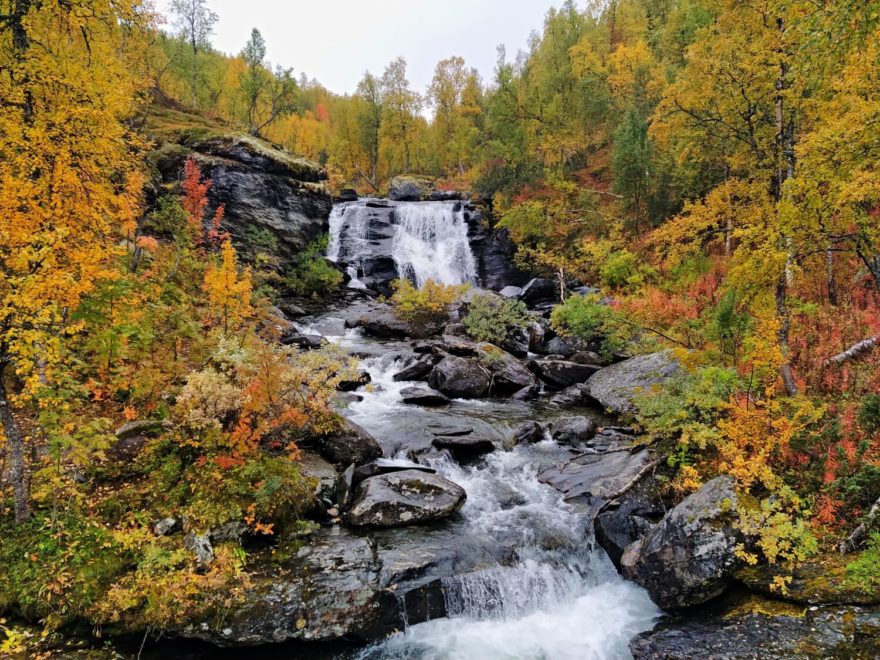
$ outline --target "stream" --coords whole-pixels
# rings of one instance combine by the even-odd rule
[[[622,579],[594,538],[589,517],[565,501],[559,492],[538,480],[539,470],[571,459],[574,450],[550,439],[492,452],[476,462],[461,465],[430,445],[435,434],[469,430],[476,436],[493,440],[499,448],[513,426],[526,420],[549,421],[558,416],[589,415],[601,426],[610,422],[593,408],[557,410],[540,401],[525,402],[506,399],[456,400],[439,409],[403,404],[400,390],[420,383],[392,380],[414,353],[410,342],[379,340],[363,336],[360,330],[345,329],[343,320],[332,312],[301,321],[301,331],[320,334],[361,359],[360,367],[370,373],[371,383],[355,392],[359,398],[340,411],[379,440],[386,458],[424,463],[465,489],[468,499],[458,515],[438,525],[372,531],[389,584],[401,576],[418,575],[409,585],[440,579],[447,616],[414,625],[353,656],[361,659],[402,658],[445,659],[478,658],[578,660],[631,657],[627,645],[633,636],[652,627],[662,613],[641,588]],[[473,258],[462,254],[468,247],[459,206],[449,202],[398,204],[391,223],[370,226],[378,214],[363,201],[336,206],[331,217],[330,258],[347,254],[354,287],[361,287],[368,255],[386,249],[400,271],[421,284],[429,277],[445,283],[474,282]]]

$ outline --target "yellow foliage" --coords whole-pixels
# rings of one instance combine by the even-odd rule
[[[250,269],[245,267],[240,273],[236,260],[236,253],[229,238],[222,245],[220,263],[209,265],[204,278],[204,290],[208,297],[210,320],[212,324],[221,324],[225,333],[253,314],[250,301],[252,292],[252,281]]]

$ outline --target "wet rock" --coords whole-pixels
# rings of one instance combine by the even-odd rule
[[[731,476],[720,476],[708,482],[673,508],[657,526],[644,538],[633,565],[625,571],[625,576],[642,585],[657,605],[664,609],[674,610],[704,603],[724,593],[733,582],[735,572],[739,565],[735,550],[740,538],[733,526],[737,498]]]
[[[352,473],[350,483],[352,485],[356,485],[368,478],[375,476],[408,470],[413,470],[433,474],[437,473],[435,469],[416,463],[397,460],[379,459],[377,461],[356,467]]]
[[[340,430],[324,436],[319,437],[314,440],[317,449],[324,458],[337,465],[362,464],[382,456],[382,450],[378,442],[363,428],[352,422],[345,420]]]
[[[456,460],[467,460],[493,451],[495,447],[491,440],[481,438],[469,435],[465,436],[442,436],[436,437],[432,440],[432,444],[435,448],[443,450],[448,450]]]
[[[448,405],[451,400],[439,392],[423,387],[407,387],[402,389],[400,393],[402,398],[403,403],[416,405],[429,406],[441,406]]]
[[[336,499],[338,506],[344,510],[348,508],[353,491],[354,483],[354,476],[356,468],[355,464],[350,464],[344,471],[340,472],[335,482],[336,488]]]
[[[537,384],[525,387],[517,391],[510,396],[510,399],[516,401],[529,401],[535,399],[539,393],[539,387]]]
[[[538,353],[543,346],[546,333],[545,326],[540,322],[536,321],[529,324],[526,328],[528,339],[528,350],[532,353]]]
[[[380,638],[404,627],[397,596],[390,590],[379,587],[380,566],[371,541],[352,534],[339,525],[319,531],[294,557],[278,565],[257,566],[249,571],[251,585],[245,593],[244,601],[225,610],[221,620],[214,616],[179,632],[184,637],[197,638],[221,646],[257,646],[295,640],[320,642],[344,639],[365,642]]]
[[[661,623],[652,631],[637,635],[630,643],[630,650],[636,660],[688,660],[698,658],[708,660],[798,660],[810,658],[880,658],[880,609],[854,607],[798,608],[776,601],[746,602],[735,612],[684,620],[677,619]]]
[[[541,303],[545,303],[549,302],[554,303],[558,301],[558,285],[554,280],[547,278],[532,278],[523,288],[520,298],[526,305],[533,307]]]
[[[453,437],[470,435],[474,429],[468,426],[435,426],[431,425],[430,427],[431,433],[435,436],[448,436]]]
[[[603,367],[593,364],[586,364],[570,361],[545,358],[541,358],[532,361],[529,366],[543,381],[552,386],[562,388],[586,382],[591,376],[599,371]]]
[[[178,521],[172,517],[166,517],[156,522],[153,529],[156,536],[165,536],[174,532],[179,526]]]
[[[594,521],[594,527],[597,541],[615,565],[620,568],[621,558],[626,548],[642,538],[650,531],[655,521],[662,517],[663,513],[661,508],[636,498],[626,498],[622,503],[604,511],[598,515]]]
[[[463,488],[443,477],[414,470],[407,470],[368,478],[356,487],[351,506],[345,520],[352,526],[393,527],[402,526],[437,520],[448,517],[460,509],[467,497]]]
[[[558,408],[562,408],[584,404],[587,400],[587,395],[588,391],[586,385],[582,384],[577,384],[566,388],[554,394],[549,400],[549,405]]]
[[[184,542],[184,547],[191,552],[200,566],[207,566],[214,560],[214,551],[208,534],[197,534],[193,532],[189,532],[185,537]]]
[[[542,352],[549,355],[557,355],[563,358],[567,358],[574,354],[576,351],[575,347],[568,341],[561,337],[557,336],[546,342]]]
[[[515,446],[521,444],[533,444],[541,441],[545,439],[545,435],[544,428],[538,422],[532,421],[527,421],[513,428],[510,437],[510,445]]]
[[[538,480],[560,490],[567,501],[579,498],[603,498],[618,491],[630,481],[653,458],[651,450],[639,450],[634,453],[624,452],[585,454],[560,465],[547,468],[539,472]]]
[[[341,202],[349,202],[358,200],[358,195],[355,189],[349,188],[343,188],[339,190],[338,201]]]
[[[358,374],[356,378],[352,380],[341,381],[337,386],[337,390],[343,392],[351,392],[371,382],[371,375],[365,370],[358,370]]]
[[[375,304],[372,308],[358,316],[354,321],[355,327],[361,327],[366,335],[383,339],[401,339],[409,337],[418,338],[431,336],[439,333],[444,325],[445,321],[433,321],[418,325],[407,322],[397,317],[392,307],[387,304]]]
[[[336,483],[337,479],[337,473],[332,464],[315,452],[307,449],[301,449],[299,464],[301,474],[315,480],[315,494],[316,502],[328,501],[333,502],[337,501]]]
[[[462,357],[473,357],[477,355],[477,343],[466,337],[445,333],[440,340],[435,346],[435,353],[445,358],[445,354]]]
[[[590,418],[583,416],[574,416],[572,417],[564,417],[554,420],[551,426],[551,436],[557,443],[572,445],[587,442],[595,436],[597,428],[595,422]]]
[[[400,371],[392,376],[395,382],[424,380],[428,378],[437,360],[433,355],[420,355],[412,360]]]
[[[320,335],[310,334],[292,333],[284,336],[280,339],[280,343],[286,346],[295,346],[304,350],[314,350],[320,348],[324,343],[324,338]]]
[[[478,365],[462,357],[448,356],[435,365],[431,373],[429,384],[435,389],[452,398],[479,398],[486,395],[490,386],[490,380],[488,372]]]
[[[524,388],[534,386],[536,381],[533,375],[524,364],[508,353],[491,344],[481,342],[476,349],[481,360],[481,364],[491,375],[491,393],[496,395],[511,394]]]
[[[635,411],[635,399],[639,394],[648,392],[652,386],[661,384],[676,372],[679,367],[670,350],[631,358],[604,368],[590,377],[587,383],[591,397],[605,408],[616,413],[631,413]]]

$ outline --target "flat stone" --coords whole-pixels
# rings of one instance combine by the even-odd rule
[[[466,493],[460,486],[438,475],[415,470],[406,470],[367,478],[356,487],[351,507],[346,516],[347,523],[352,526],[395,527],[416,524],[446,518],[459,510],[466,500]]]
[[[403,403],[416,405],[429,406],[442,406],[450,404],[450,399],[437,391],[422,387],[407,387],[402,389],[400,393],[402,398]]]

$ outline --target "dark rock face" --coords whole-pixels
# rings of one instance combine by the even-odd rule
[[[689,660],[698,658],[702,660],[785,660],[815,658],[880,658],[880,609],[851,607],[797,608],[773,601],[755,604],[758,611],[703,617],[689,621],[672,621],[661,623],[655,630],[638,635],[629,644],[635,660]],[[779,613],[765,614],[760,610],[770,611]]]
[[[631,564],[623,567],[624,575],[642,585],[660,608],[674,610],[704,603],[724,593],[733,581],[735,572],[739,565],[735,552],[739,537],[732,525],[737,498],[731,476],[721,476],[710,481],[671,510],[666,516],[644,539],[640,546],[635,549]]]
[[[346,466],[351,464],[360,465],[382,456],[382,449],[376,440],[364,429],[352,422],[345,420],[342,430],[317,438],[315,442],[318,452],[327,460],[337,465]]]
[[[468,205],[469,239],[476,263],[479,282],[485,288],[495,290],[501,289],[509,285],[521,285],[528,280],[528,275],[516,267],[513,259],[516,249],[506,229],[487,227],[482,214],[477,208]]]
[[[546,342],[543,352],[549,355],[556,355],[567,358],[575,353],[576,349],[570,342],[563,338],[557,336]]]
[[[488,373],[479,366],[464,358],[453,356],[449,356],[444,358],[434,367],[430,377],[429,384],[435,389],[452,398],[478,398],[484,396],[488,392],[490,385]]]
[[[434,322],[428,323],[423,326],[417,326],[401,319],[396,316],[392,307],[387,304],[376,304],[356,318],[353,323],[355,327],[362,327],[365,334],[382,339],[396,339],[426,337],[437,334],[442,330],[443,322]]]
[[[554,280],[547,278],[533,278],[524,286],[520,298],[528,307],[533,307],[541,303],[553,303],[558,302],[559,289],[557,284]]]
[[[566,388],[553,395],[549,400],[549,404],[554,407],[561,408],[583,404],[587,399],[587,389],[585,384],[577,384]]]
[[[458,511],[464,503],[466,496],[464,489],[443,477],[414,470],[406,470],[369,478],[359,484],[355,491],[352,504],[345,519],[352,526],[394,527],[421,523],[445,518]]]
[[[450,452],[456,460],[467,460],[494,450],[494,445],[492,441],[487,439],[467,435],[465,436],[441,436],[435,437],[432,441],[432,445],[438,449],[451,451]]]
[[[321,532],[280,569],[275,566],[257,569],[251,575],[252,587],[248,590],[245,602],[226,612],[221,623],[206,622],[191,626],[181,632],[182,636],[201,639],[222,646],[254,646],[294,640],[311,641],[329,641],[344,638],[367,642],[404,627],[397,598],[394,593],[379,586],[379,564],[370,540],[353,536],[337,526]]]
[[[634,357],[604,368],[591,376],[587,383],[591,397],[608,410],[617,413],[631,413],[635,411],[635,398],[641,393],[648,393],[652,386],[660,384],[669,378],[678,370],[679,366],[669,351],[655,353]]]
[[[663,515],[663,511],[657,506],[648,503],[639,499],[627,498],[620,504],[599,514],[594,521],[594,526],[597,542],[606,552],[614,564],[619,568],[621,558],[625,549],[632,544],[645,536],[653,526],[653,522]]]
[[[332,202],[322,183],[326,178],[326,172],[315,164],[296,157],[263,141],[241,135],[232,135],[199,141],[189,141],[180,149],[167,150],[155,161],[165,183],[178,182],[186,158],[194,154],[204,176],[213,180],[208,195],[211,210],[225,204],[222,229],[230,233],[237,248],[246,256],[254,256],[253,239],[255,232],[267,232],[277,240],[277,255],[287,261],[325,232]]]
[[[576,416],[559,418],[552,423],[551,430],[551,437],[560,444],[574,444],[585,443],[594,437],[597,429],[595,422],[591,419],[584,416]]]
[[[429,406],[440,406],[447,405],[451,402],[448,398],[439,392],[423,387],[408,387],[401,390],[401,394],[403,403],[416,405]]]
[[[371,376],[366,370],[359,370],[356,378],[352,380],[342,381],[337,385],[337,390],[343,392],[351,392],[371,382]]]
[[[595,364],[583,364],[571,361],[543,358],[534,360],[530,363],[530,367],[543,381],[552,386],[562,388],[586,382],[591,376],[599,371],[603,367]]]

